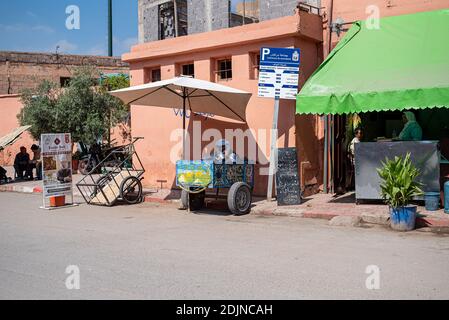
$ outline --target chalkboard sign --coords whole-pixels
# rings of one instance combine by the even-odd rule
[[[301,195],[299,179],[297,156],[296,148],[280,148],[278,151],[278,166],[276,174],[277,201],[278,205],[296,205],[301,203]]]

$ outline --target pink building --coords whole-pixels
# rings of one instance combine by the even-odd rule
[[[205,27],[194,28],[188,21],[188,36],[166,38],[158,41],[151,34],[157,34],[157,30],[152,31],[148,17],[139,31],[143,30],[141,41],[151,41],[134,46],[130,53],[123,55],[123,60],[130,64],[133,85],[169,78],[182,74],[190,74],[200,79],[218,82],[253,93],[247,112],[248,124],[244,125],[193,115],[194,120],[201,121],[201,129],[217,128],[222,131],[227,128],[236,128],[257,130],[262,129],[269,130],[272,124],[273,108],[273,100],[257,97],[257,75],[258,53],[261,47],[296,47],[301,49],[301,66],[299,88],[305,82],[345,33],[352,23],[357,20],[441,9],[449,6],[448,0],[366,0],[356,2],[347,0],[327,0],[323,1],[306,1],[314,7],[301,4],[294,15],[288,12],[293,12],[297,2],[290,2],[281,8],[277,2],[259,1],[261,22],[237,27],[216,30],[212,23],[212,31],[204,32]],[[144,183],[148,186],[162,186],[167,189],[174,187],[175,165],[170,159],[170,152],[177,142],[169,141],[172,131],[181,127],[181,113],[177,110],[158,109],[132,105],[132,128],[134,136],[144,136],[145,140],[137,147],[147,171]],[[317,191],[323,186],[324,140],[324,120],[314,116],[294,116],[294,101],[281,101],[278,147],[294,146],[298,149],[301,186],[306,190]],[[263,195],[266,190],[266,176],[260,175],[256,177],[255,195]],[[269,158],[269,143],[264,145],[258,144],[258,161],[263,162]],[[339,129],[334,127],[334,143],[336,150],[343,150],[336,138]],[[339,170],[339,162],[329,156],[327,161],[336,161],[328,170]],[[337,22],[343,23],[331,32],[329,26]],[[338,175],[329,172],[326,180],[333,178],[337,179]],[[261,138],[254,135],[250,137],[260,142]],[[271,16],[286,16],[274,20]],[[192,130],[191,120],[188,128]],[[216,12],[217,19],[222,17]],[[328,148],[325,154],[331,154]],[[329,129],[334,123],[329,122]]]
[[[211,10],[215,16],[208,16],[205,3],[227,4],[227,0],[188,0],[188,7],[182,7],[192,19],[188,20],[186,29],[181,18],[179,34],[190,34],[182,37],[174,37],[175,31],[164,33],[165,40],[156,41],[161,32],[157,12],[167,14],[166,20],[175,19],[172,12],[159,1],[143,1],[139,2],[139,37],[142,43],[132,48],[131,52],[123,55],[123,60],[130,64],[132,85],[169,78],[182,74],[193,75],[199,79],[214,81],[253,93],[247,112],[248,123],[244,125],[233,122],[219,120],[215,117],[200,115],[189,116],[200,123],[203,131],[209,128],[217,128],[223,132],[226,128],[233,129],[251,129],[255,131],[248,139],[263,141],[257,131],[269,130],[272,124],[273,100],[257,97],[258,55],[261,46],[301,48],[300,87],[315,70],[326,56],[330,48],[334,47],[354,21],[379,15],[380,17],[435,10],[449,7],[449,0],[322,0],[308,0],[315,8],[301,6],[302,10],[294,12],[297,1],[285,1],[284,6],[273,0],[260,0],[258,14],[261,22],[230,28],[234,24],[227,20],[231,16],[224,10]],[[151,108],[132,105],[132,135],[145,137],[144,141],[138,143],[137,148],[147,170],[144,185],[170,189],[174,187],[175,165],[170,159],[170,152],[178,142],[170,140],[171,132],[181,127],[181,112],[177,110]],[[324,121],[317,116],[295,116],[295,101],[281,101],[278,147],[297,146],[299,157],[301,184],[306,190],[317,191],[323,185],[324,131]],[[21,107],[18,95],[0,96],[0,111],[4,124],[0,129],[1,136],[18,126],[16,115]],[[11,155],[21,144],[29,145],[32,139],[25,134],[13,147],[0,154],[0,164],[11,164]],[[264,167],[269,157],[269,135],[265,144],[259,143],[257,153],[258,167]],[[258,175],[256,179],[256,194],[261,195],[265,193],[267,177]],[[330,33],[330,23],[342,22],[340,36],[335,31]],[[5,70],[0,75],[4,76],[19,72]],[[193,122],[189,121],[189,129],[192,130]],[[338,171],[338,162],[332,166]],[[335,145],[339,146],[336,138]]]
[[[133,47],[130,53],[123,55],[123,60],[130,64],[130,72],[133,86],[152,81],[168,79],[183,74],[189,74],[199,79],[216,82],[249,92],[253,94],[247,109],[247,124],[219,120],[214,117],[189,114],[188,129],[192,130],[194,120],[202,129],[217,128],[224,134],[224,129],[252,129],[253,133],[246,138],[257,141],[257,169],[266,166],[269,156],[270,138],[269,133],[272,125],[274,100],[257,97],[259,52],[261,47],[288,47],[301,49],[300,87],[321,62],[322,32],[322,21],[320,16],[299,11],[295,15],[248,25],[141,44]],[[146,186],[160,186],[163,180],[163,188],[172,189],[175,184],[175,164],[170,159],[170,154],[179,142],[170,140],[172,132],[181,127],[181,114],[179,109],[166,109],[132,105],[132,136],[142,136],[146,139],[135,146],[147,171],[144,182]],[[295,117],[295,100],[285,101],[280,104],[278,147],[297,147],[299,151],[299,163],[306,183],[319,186],[321,173],[320,163],[322,148],[320,143],[322,139],[319,117]],[[266,192],[267,178],[256,170],[255,185],[255,194],[262,195]],[[259,132],[268,133],[267,141],[258,136]],[[203,142],[203,147],[210,142]]]

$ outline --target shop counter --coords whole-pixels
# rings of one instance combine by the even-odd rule
[[[377,172],[377,168],[381,168],[386,158],[392,159],[396,156],[404,156],[410,151],[412,163],[419,169],[421,173],[417,180],[424,184],[422,188],[424,192],[440,192],[440,153],[438,147],[438,141],[381,141],[377,142],[361,142],[355,144],[355,176],[356,200],[381,200],[380,187],[381,180]],[[423,199],[423,196],[416,199],[419,200]]]

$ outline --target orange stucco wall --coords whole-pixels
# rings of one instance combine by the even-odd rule
[[[1,117],[0,132],[0,138],[11,132],[15,129],[20,126],[17,119],[17,115],[20,111],[22,107],[22,104],[18,95],[0,95],[0,113]],[[0,165],[5,166],[13,165],[14,160],[15,156],[19,151],[20,146],[25,146],[31,155],[30,147],[35,141],[28,132],[24,132],[21,136],[15,143],[1,151],[0,152]]]
[[[0,128],[0,137],[10,133],[16,128],[20,126],[17,117],[23,106],[20,100],[20,95],[0,95],[0,117],[1,121]],[[31,155],[31,145],[34,143],[39,144],[39,141],[35,141],[28,132],[24,132],[16,142],[2,151],[0,151],[0,165],[5,166],[13,165],[15,156],[19,151],[20,146],[25,146]],[[128,137],[130,130],[128,126],[124,124],[121,124],[111,129],[111,138],[117,146],[129,143],[129,137]]]
[[[196,78],[215,82],[214,72],[215,60],[219,58],[232,57],[233,79],[219,83],[253,93],[247,109],[247,124],[242,124],[210,118],[195,116],[194,120],[200,121],[202,129],[217,128],[223,133],[226,128],[240,128],[244,130],[250,128],[256,131],[256,136],[249,137],[258,141],[257,133],[259,129],[265,129],[268,133],[272,125],[274,99],[261,98],[257,97],[258,80],[251,77],[251,54],[260,52],[260,47],[296,47],[301,49],[300,85],[302,85],[321,62],[320,52],[322,36],[321,21],[320,17],[302,14],[261,23],[143,44],[134,47],[130,53],[123,56],[124,60],[130,63],[132,82],[132,86],[144,83],[147,78],[145,71],[160,66],[162,79],[168,79],[176,75],[180,63],[194,62]],[[174,129],[182,128],[182,117],[173,110],[132,105],[132,136],[142,136],[146,138],[135,147],[147,171],[143,183],[148,186],[161,186],[160,180],[165,181],[163,188],[171,188],[175,186],[175,166],[170,160],[170,151],[180,141],[170,141],[170,136]],[[290,147],[297,146],[295,126],[295,100],[281,100],[280,106],[278,147]],[[319,148],[320,133],[319,123],[314,116],[299,120],[306,123],[308,128],[301,131],[299,154],[300,161],[317,161],[315,153]],[[270,135],[266,141],[258,144],[258,161],[266,161],[269,156]],[[267,176],[256,175],[255,194],[261,195],[266,193]],[[314,168],[316,178],[320,177],[319,162]],[[187,124],[190,133],[193,125],[190,118]],[[204,142],[202,148],[209,142]],[[309,135],[311,130],[314,135]]]

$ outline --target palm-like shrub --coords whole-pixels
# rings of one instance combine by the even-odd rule
[[[421,189],[422,184],[416,180],[420,173],[418,169],[413,165],[410,159],[410,152],[404,157],[396,157],[392,160],[386,158],[386,163],[382,162],[383,168],[377,169],[378,173],[382,180],[381,186],[381,195],[384,200],[390,207],[395,208],[407,206],[412,199],[416,196],[422,195],[424,193]]]

